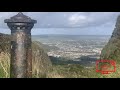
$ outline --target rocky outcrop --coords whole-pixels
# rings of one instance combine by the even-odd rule
[[[120,62],[120,16],[118,16],[114,31],[113,32],[111,37],[109,41],[105,47],[103,49],[101,53],[100,59],[114,60],[118,62],[119,64]]]

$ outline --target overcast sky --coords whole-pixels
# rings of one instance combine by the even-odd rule
[[[115,25],[117,17],[120,13],[120,12],[24,12],[24,14],[29,16],[33,19],[37,20],[37,24],[35,24],[34,28],[32,30],[32,35],[45,34],[61,34],[84,35],[111,35],[115,27]],[[7,19],[11,17],[12,16],[17,14],[17,12],[0,12],[0,33],[5,33],[10,34],[10,31],[7,26],[4,22],[4,19]]]

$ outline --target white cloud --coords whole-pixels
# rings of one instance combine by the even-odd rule
[[[69,25],[73,27],[78,27],[83,28],[95,26],[99,26],[109,22],[115,22],[116,18],[119,13],[111,12],[91,12],[87,13],[85,12],[83,13],[76,13],[70,16],[69,19]]]
[[[119,12],[27,12],[29,13],[24,13],[34,19],[36,19],[38,23],[34,26],[37,28],[41,28],[40,27],[46,28],[50,27],[52,28],[59,27],[57,28],[62,27],[60,28],[69,27],[78,27],[82,28],[98,26],[102,25],[109,22],[115,22],[115,20],[117,16],[118,14],[119,16]]]
[[[106,23],[110,22],[114,23],[117,17],[120,13],[118,12],[25,12],[23,13],[29,16],[33,19],[37,20],[37,24],[35,24],[35,28],[39,28],[43,27],[45,28],[49,27],[53,28],[58,27],[64,28],[65,27],[76,27],[83,28],[94,27],[98,26],[103,25]],[[0,28],[7,28],[7,26],[4,22],[4,19],[7,19],[16,14],[18,13],[16,12],[0,12]]]
[[[83,15],[75,14],[73,14],[73,15],[69,17],[69,20],[71,24],[75,24],[79,22],[79,21],[82,22],[87,19],[87,17]]]

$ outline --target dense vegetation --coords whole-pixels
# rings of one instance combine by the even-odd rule
[[[54,77],[61,78],[120,78],[120,70],[119,72],[120,68],[120,65],[117,64],[116,68],[117,66],[117,68],[116,72],[109,74],[104,74],[104,75],[100,73],[97,73],[96,71],[96,67],[94,67],[94,66],[90,68],[86,68],[82,66],[81,65],[81,64],[70,63],[72,62],[69,63],[69,61],[59,61],[60,59],[62,58],[58,59],[60,58],[54,58],[54,60],[51,60],[53,65],[53,72],[50,73],[53,73],[53,79]],[[57,61],[58,61],[57,63],[56,61]],[[61,62],[59,63],[58,62],[59,62]]]

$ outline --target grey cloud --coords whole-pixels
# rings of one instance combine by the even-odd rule
[[[37,28],[50,28],[48,27],[53,28],[58,28],[75,27],[84,28],[94,26],[99,26],[109,22],[115,22],[116,18],[119,14],[119,12],[38,12],[34,13],[28,13],[26,14],[37,20],[39,22],[34,26]],[[70,18],[73,17],[73,18],[71,21]]]
[[[111,13],[105,12],[107,13],[103,12],[98,12],[94,13],[96,12],[92,13],[93,12],[89,13],[89,16],[87,13],[82,16],[85,16],[87,18],[84,20],[79,20],[75,25],[79,27],[85,27],[98,26],[102,25],[109,22],[114,22],[115,21],[117,16],[119,13]]]
[[[74,27],[84,28],[88,27],[99,26],[105,24],[109,22],[114,22],[117,16],[118,14],[119,16],[119,12],[25,12],[23,13],[29,16],[34,19],[36,19],[38,23],[35,26],[35,28],[64,28],[69,27],[67,28]],[[18,13],[14,12],[1,12],[0,15],[0,28],[7,28],[7,27],[4,22],[4,19],[10,18],[12,16]]]

